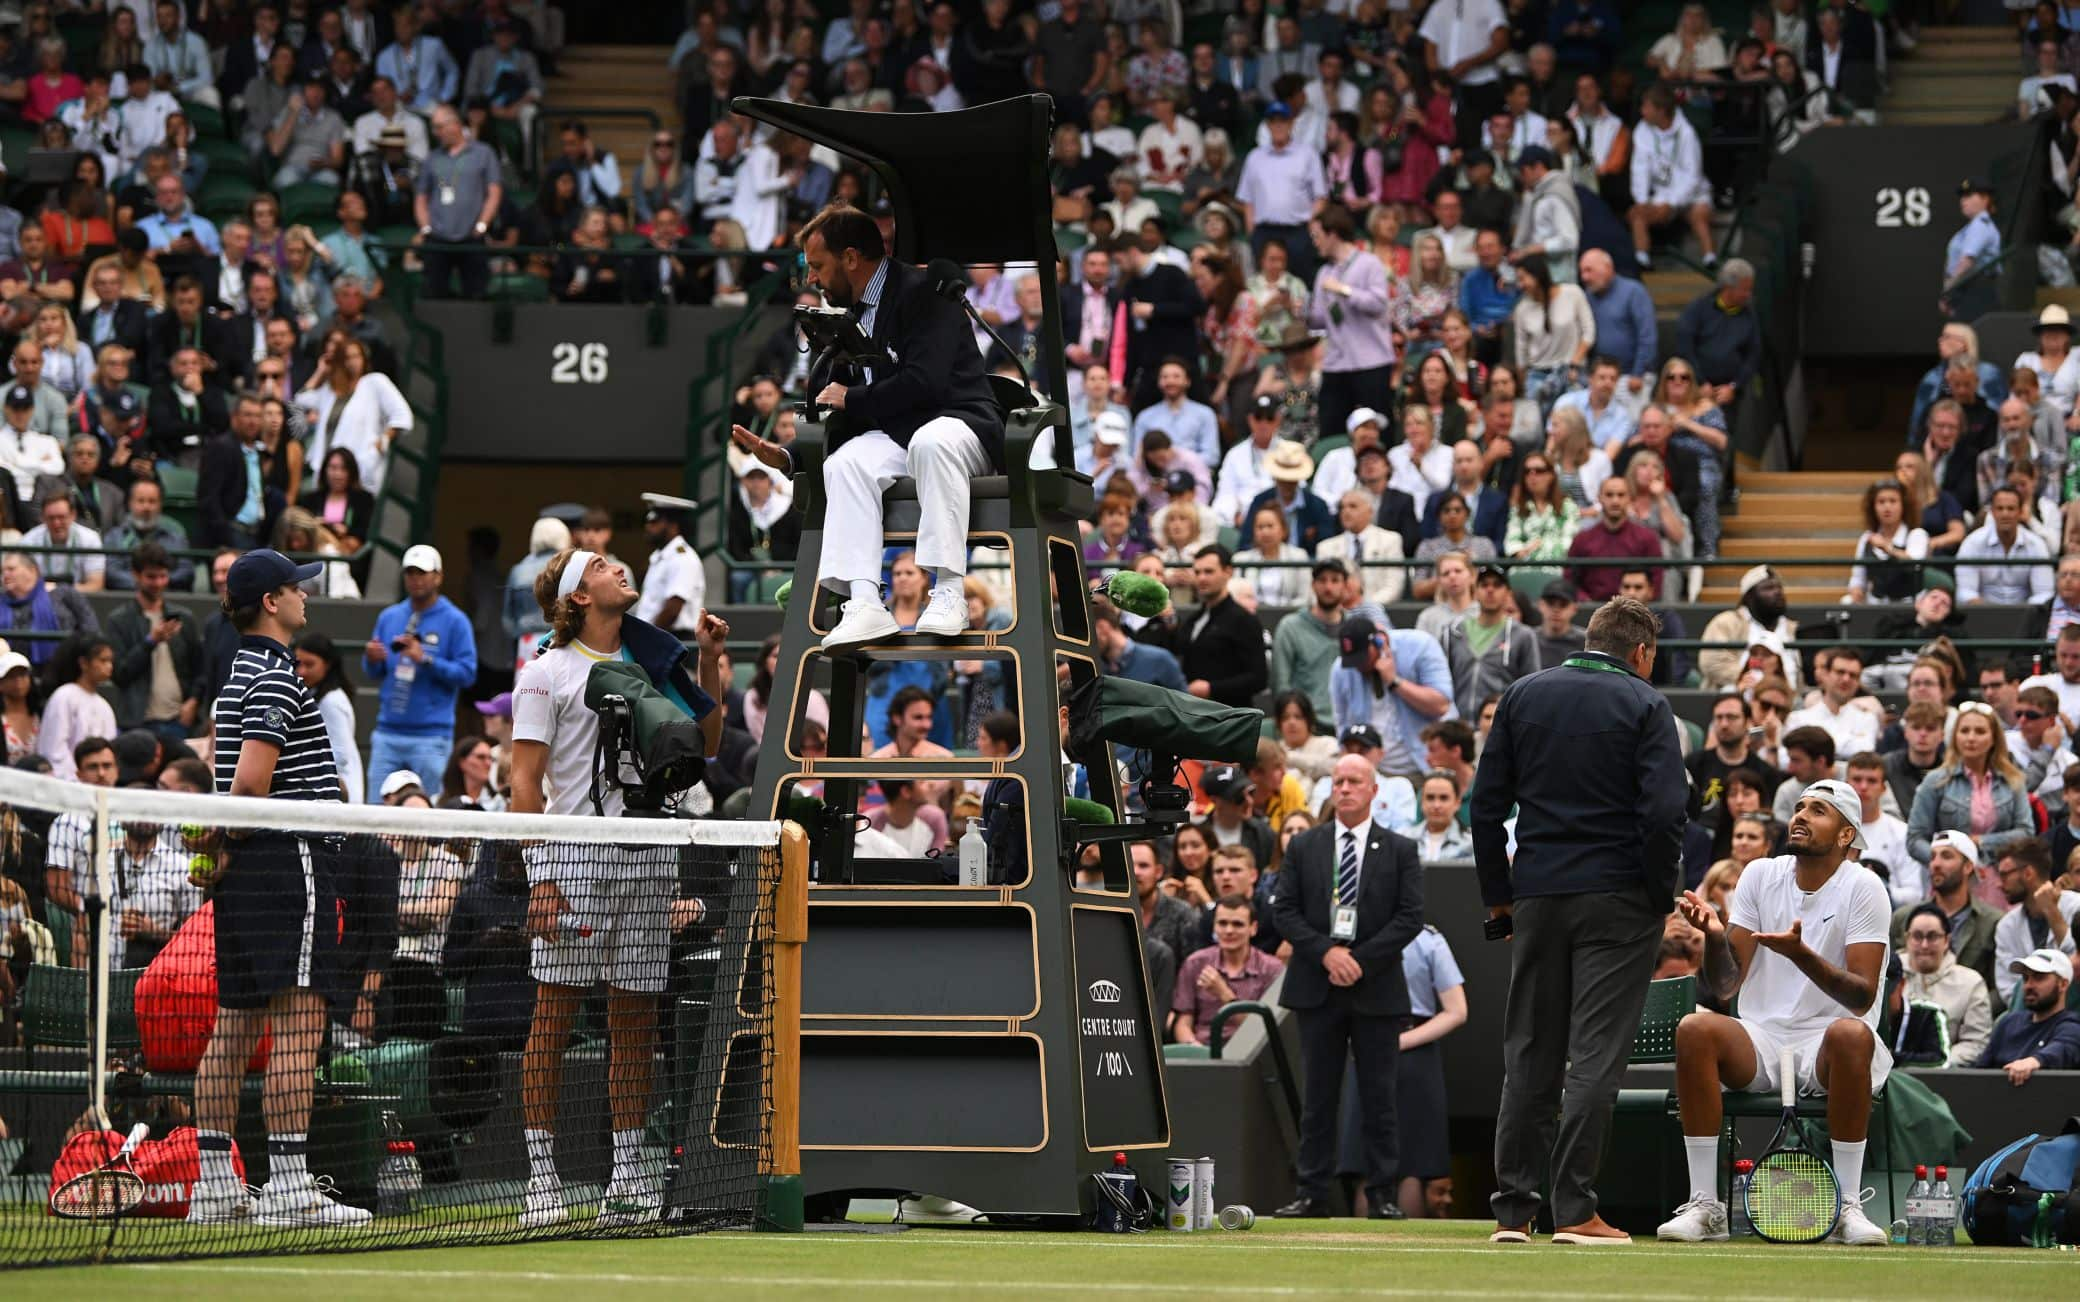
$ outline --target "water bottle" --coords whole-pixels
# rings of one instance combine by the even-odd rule
[[[1740,1159],[1735,1162],[1728,1207],[1729,1235],[1734,1238],[1753,1236],[1753,1230],[1746,1205],[1746,1199],[1755,1163],[1749,1159]]]
[[[959,843],[959,885],[966,887],[980,887],[989,885],[988,846],[981,832],[980,819],[971,819],[967,829]]]
[[[414,1142],[404,1136],[400,1121],[394,1112],[385,1112],[382,1121],[385,1137],[385,1154],[377,1173],[377,1217],[408,1216],[415,1208],[416,1199],[422,1188],[423,1178]]]
[[[1101,1232],[1124,1233],[1135,1231],[1138,1217],[1139,1196],[1138,1176],[1128,1164],[1125,1152],[1116,1152],[1110,1170],[1099,1173],[1098,1177],[1105,1189],[1105,1195],[1098,1199],[1095,1210],[1094,1227]]]
[[[1947,1166],[1940,1165],[1935,1168],[1935,1184],[1933,1196],[1933,1215],[1928,1240],[1929,1246],[1954,1247],[1959,1204],[1948,1182]]]
[[[1907,1246],[1927,1246],[1929,1230],[1929,1202],[1931,1195],[1927,1166],[1918,1164],[1914,1168],[1915,1180],[1906,1199]]]

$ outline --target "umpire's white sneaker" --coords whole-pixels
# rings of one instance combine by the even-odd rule
[[[659,1193],[635,1182],[611,1183],[604,1196],[596,1224],[600,1228],[628,1227],[653,1223],[659,1219],[663,1202]]]
[[[1859,1198],[1851,1199],[1845,1195],[1837,1225],[1826,1241],[1853,1246],[1884,1246],[1889,1241],[1886,1231],[1871,1221],[1863,1212],[1863,1204],[1874,1196],[1874,1189],[1864,1189]]]
[[[367,1225],[373,1218],[369,1210],[333,1200],[329,1179],[278,1182],[272,1181],[262,1189],[254,1205],[251,1221],[256,1225],[274,1228],[352,1228]]]
[[[969,623],[969,614],[964,590],[961,586],[941,584],[931,590],[926,609],[922,612],[915,627],[915,633],[926,636],[953,637],[966,631]]]
[[[523,1230],[539,1230],[561,1225],[570,1218],[564,1199],[562,1185],[558,1179],[530,1179],[526,1189],[523,1210],[518,1220],[518,1227]]]
[[[1697,1192],[1678,1209],[1674,1217],[1658,1227],[1657,1236],[1660,1240],[1682,1242],[1722,1242],[1729,1238],[1727,1209],[1725,1204],[1708,1193]]]
[[[843,604],[841,621],[823,639],[822,646],[827,651],[894,638],[902,632],[894,617],[878,599],[851,599]]]

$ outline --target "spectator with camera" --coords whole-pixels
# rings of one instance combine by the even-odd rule
[[[133,599],[119,607],[108,619],[106,632],[115,652],[113,680],[117,696],[117,720],[125,728],[143,727],[158,736],[170,748],[182,746],[200,719],[196,682],[203,657],[199,632],[183,610],[168,605],[165,598],[171,579],[171,562],[164,549],[154,542],[139,547],[128,559],[134,585]]]
[[[392,773],[406,769],[418,774],[424,790],[438,790],[452,744],[457,695],[474,683],[478,672],[474,634],[468,616],[442,594],[443,563],[439,551],[423,543],[407,549],[401,561],[406,598],[382,611],[364,651],[362,669],[380,692],[380,708],[370,744],[368,771],[374,790]]]

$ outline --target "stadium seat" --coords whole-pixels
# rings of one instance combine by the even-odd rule
[[[284,227],[332,217],[339,192],[337,186],[310,182],[304,182],[285,188],[280,194],[281,220]]]
[[[4,158],[5,166],[10,174],[21,175],[25,173],[29,151],[35,147],[36,138],[33,130],[17,127],[0,128],[0,158]]]
[[[1182,209],[1182,197],[1178,192],[1157,189],[1143,191],[1143,196],[1151,200],[1160,212],[1166,230],[1175,230],[1183,224]]]
[[[242,216],[244,207],[259,188],[244,172],[218,171],[213,163],[211,172],[207,175],[194,198],[197,205],[207,213],[229,209]]]
[[[248,176],[253,166],[251,157],[243,145],[234,140],[213,136],[204,136],[196,139],[193,149],[209,160],[209,172],[204,181],[205,189],[211,179],[221,176]]]
[[[183,102],[182,109],[198,137],[215,137],[222,138],[228,135],[227,120],[222,110],[197,103]]]
[[[86,969],[33,964],[25,980],[22,997],[22,1038],[25,1058],[32,1066],[36,1047],[85,1048],[91,1041],[92,1007],[90,999],[90,974]],[[140,1044],[134,1005],[134,990],[145,969],[119,969],[110,972],[108,1045],[111,1050],[134,1051]]]
[[[1346,434],[1330,434],[1318,439],[1311,449],[1311,454],[1318,467],[1326,454],[1332,451],[1348,447],[1350,440]],[[1330,503],[1331,509],[1335,508],[1335,503]]]
[[[1633,1064],[1673,1063],[1675,1059],[1675,1032],[1680,1021],[1696,1008],[1696,977],[1686,976],[1649,983],[1647,998],[1628,1061]]]
[[[486,294],[487,300],[514,303],[546,303],[551,299],[547,280],[541,277],[523,274],[508,274],[492,277]]]

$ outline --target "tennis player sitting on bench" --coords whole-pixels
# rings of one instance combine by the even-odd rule
[[[1658,1230],[1659,1239],[1694,1242],[1728,1238],[1727,1206],[1717,1197],[1719,1135],[1723,1115],[1722,1090],[1775,1093],[1780,1049],[1792,1050],[1801,1093],[1826,1093],[1833,1168],[1844,1196],[1840,1219],[1829,1241],[1861,1246],[1883,1245],[1888,1235],[1864,1215],[1861,1181],[1872,1095],[1882,1086],[1891,1066],[1891,1056],[1876,1034],[1891,905],[1881,879],[1853,859],[1863,847],[1860,798],[1848,784],[1828,778],[1804,788],[1790,822],[1785,855],[1755,861],[1742,873],[1725,923],[1698,893],[1686,890],[1677,908],[1707,939],[1702,981],[1722,1002],[1739,994],[1739,1019],[1701,1010],[1685,1016],[1676,1034],[1677,1089],[1691,1185],[1691,1198]]]

